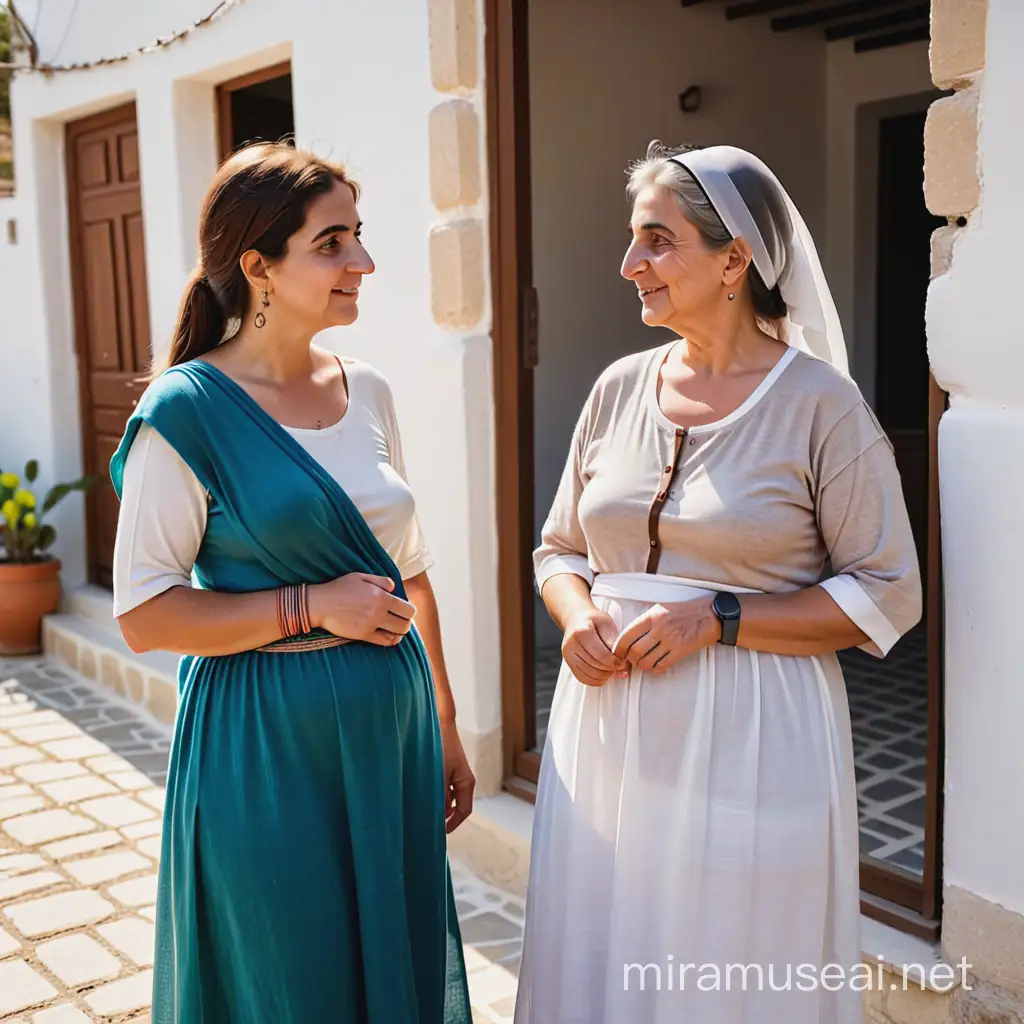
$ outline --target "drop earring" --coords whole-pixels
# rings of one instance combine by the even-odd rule
[[[728,292],[728,297],[729,301],[733,301],[735,298],[735,293],[730,292],[729,294]]]
[[[254,319],[254,324],[257,329],[262,329],[266,323],[266,316],[262,309],[256,315]],[[267,291],[265,288],[262,293],[262,304],[265,310],[270,305]]]

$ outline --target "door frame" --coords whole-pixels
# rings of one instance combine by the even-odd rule
[[[71,287],[74,347],[77,364],[77,377],[83,470],[87,472],[91,466],[96,443],[94,423],[92,390],[88,380],[89,372],[87,289],[84,266],[80,257],[84,240],[84,229],[78,203],[79,191],[79,176],[74,141],[78,136],[130,118],[138,124],[136,104],[133,100],[93,115],[67,122],[64,131],[66,186],[65,195],[68,217],[69,266]],[[110,589],[108,585],[95,578],[93,554],[96,550],[97,517],[92,504],[95,498],[88,492],[85,496],[85,532],[86,546],[84,562],[87,582]]]
[[[503,772],[507,789],[530,798],[538,778],[540,756],[535,752],[534,605],[531,565],[534,508],[533,449],[534,416],[532,371],[536,361],[536,295],[532,286],[532,255],[527,0],[485,0],[485,46],[488,162],[489,166],[491,288],[493,309],[492,341],[496,431],[496,474],[503,752]]]
[[[231,97],[233,93],[247,87],[277,78],[292,74],[292,64],[290,58],[221,82],[214,89],[217,127],[219,160],[223,162],[232,152],[233,125],[231,107]]]

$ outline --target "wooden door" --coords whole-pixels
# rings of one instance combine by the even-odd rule
[[[141,379],[150,366],[151,348],[135,105],[131,104],[67,125],[70,244],[85,470],[100,480],[87,497],[87,562],[90,582],[110,587],[118,502],[109,480],[109,462],[121,438],[125,424],[145,385]]]

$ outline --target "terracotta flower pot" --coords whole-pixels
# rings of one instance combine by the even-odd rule
[[[41,628],[43,616],[56,611],[59,605],[61,592],[59,573],[61,563],[57,558],[52,558],[41,562],[23,563],[0,562],[0,655],[19,655],[37,653],[41,650]]]

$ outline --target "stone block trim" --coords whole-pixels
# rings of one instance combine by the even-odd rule
[[[933,103],[929,109],[925,129],[925,196],[928,209],[937,216],[956,217],[970,213],[980,202],[980,183],[978,167],[978,91],[973,87]]]
[[[435,107],[430,113],[429,126],[431,196],[435,207],[442,211],[461,206],[471,206],[481,199],[480,134],[479,119],[472,104],[464,100],[451,100]]]
[[[937,228],[931,235],[931,276],[932,280],[948,272],[952,264],[953,254],[955,243],[962,229],[951,225]]]
[[[931,0],[931,35],[930,57],[932,78],[936,85],[945,88],[960,86],[970,81],[984,66],[988,0]]]
[[[484,313],[485,289],[484,262],[484,232],[482,223],[475,218],[443,224],[435,228],[430,234],[430,254],[433,316],[438,325],[457,330],[470,330],[478,324]]]
[[[43,648],[45,653],[67,667],[78,672],[136,706],[143,708],[161,723],[167,725],[173,724],[177,708],[177,683],[173,676],[150,668],[113,644],[109,647],[94,641],[75,628],[74,616],[49,616],[43,622]]]
[[[428,4],[431,77],[434,87],[441,92],[454,92],[460,90],[473,90],[478,86],[479,39],[477,0],[429,0]]]
[[[972,966],[974,978],[1013,993],[1024,1007],[1024,916],[956,886],[947,886],[944,893],[943,910],[943,947],[947,962],[957,962],[964,956]]]

